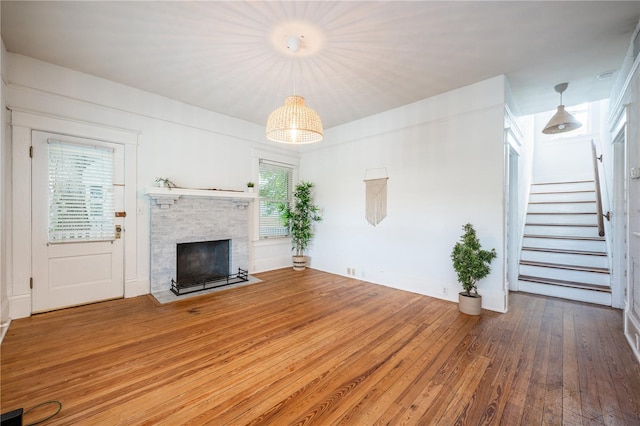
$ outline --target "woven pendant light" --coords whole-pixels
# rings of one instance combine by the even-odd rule
[[[318,114],[312,109],[306,106],[303,97],[294,95],[286,98],[284,106],[278,108],[271,113],[268,119],[266,129],[266,137],[271,140],[276,142],[298,144],[313,143],[322,140],[323,136],[322,122]]]
[[[284,106],[278,108],[271,113],[268,118],[266,128],[266,137],[270,140],[281,143],[296,144],[304,144],[317,142],[323,139],[323,129],[321,120],[317,112],[305,105],[304,97],[294,95],[286,97]],[[299,48],[301,44],[301,39],[297,37],[289,37],[287,42],[289,48],[294,54]],[[294,94],[295,92],[295,74],[294,76]]]

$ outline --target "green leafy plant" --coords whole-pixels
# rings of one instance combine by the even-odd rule
[[[472,224],[468,223],[463,226],[464,233],[461,237],[460,241],[456,243],[451,254],[454,269],[457,272],[458,280],[462,286],[467,296],[471,296],[472,289],[477,296],[477,281],[487,276],[490,272],[490,264],[493,259],[497,257],[496,249],[487,250],[483,250]]]
[[[293,199],[291,204],[280,204],[279,207],[280,214],[284,225],[288,226],[292,242],[292,250],[295,250],[296,256],[302,256],[313,236],[312,229],[312,223],[323,220],[319,214],[319,208],[312,203],[311,189],[314,185],[310,182],[306,182],[302,181],[296,185],[293,195]]]
[[[162,186],[167,187],[170,189],[173,188],[177,188],[177,186],[168,178],[159,177],[155,179],[156,182]]]

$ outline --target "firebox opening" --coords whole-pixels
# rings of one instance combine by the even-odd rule
[[[180,295],[248,281],[248,271],[238,268],[237,274],[231,274],[231,240],[215,240],[217,241],[194,242],[177,244],[176,251],[177,256],[176,263],[176,279],[171,280],[171,290],[175,295]]]
[[[230,240],[219,240],[215,241],[195,242],[177,244],[177,282],[185,286],[225,278],[229,275],[230,269]]]

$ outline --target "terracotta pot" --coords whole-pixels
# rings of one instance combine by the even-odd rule
[[[472,296],[467,296],[465,292],[459,292],[459,312],[469,315],[480,315],[481,311],[482,297],[479,295],[474,295],[472,292]]]
[[[301,271],[305,269],[306,267],[306,256],[293,256],[293,269],[297,271]]]

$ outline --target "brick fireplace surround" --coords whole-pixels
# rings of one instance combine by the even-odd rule
[[[150,188],[145,193],[151,198],[150,207],[151,224],[150,249],[151,266],[150,270],[151,292],[156,293],[167,291],[171,288],[171,280],[176,278],[176,258],[177,244],[191,242],[231,240],[231,273],[236,273],[239,267],[248,271],[249,261],[249,223],[248,206],[257,194],[229,191]]]

